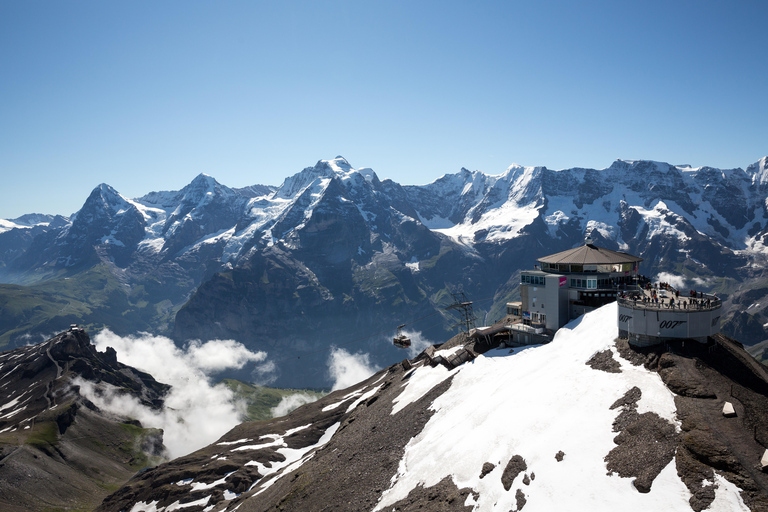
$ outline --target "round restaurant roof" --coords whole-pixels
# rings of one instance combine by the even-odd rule
[[[537,259],[540,263],[557,264],[575,264],[579,265],[600,264],[612,264],[633,263],[643,261],[643,259],[624,252],[616,251],[596,246],[592,244],[588,244],[575,248]]]

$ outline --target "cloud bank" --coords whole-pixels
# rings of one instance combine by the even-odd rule
[[[408,359],[416,357],[419,354],[429,346],[435,343],[423,337],[422,333],[419,331],[402,331],[411,341],[411,346],[407,350]]]
[[[333,391],[346,388],[355,384],[369,377],[380,369],[376,365],[371,364],[369,354],[360,352],[353,354],[341,348],[333,347],[329,356],[328,363],[330,375],[334,382],[332,388]]]
[[[669,284],[680,291],[684,291],[690,288],[699,287],[703,287],[708,288],[710,283],[707,280],[696,277],[689,279],[684,276],[666,272],[662,272],[653,278],[653,283],[664,282]]]
[[[289,395],[282,398],[278,405],[271,409],[271,413],[273,417],[278,417],[286,415],[301,406],[315,401],[319,398],[305,393],[294,393],[296,394]]]
[[[100,352],[110,346],[115,349],[120,362],[149,373],[157,380],[172,386],[162,411],[155,411],[143,405],[133,397],[120,394],[113,389],[80,380],[81,392],[99,407],[112,413],[137,419],[146,427],[160,428],[164,429],[164,443],[172,457],[184,455],[211,443],[242,421],[244,405],[236,402],[233,392],[222,384],[212,385],[211,374],[230,369],[240,369],[249,364],[265,363],[266,352],[252,352],[240,343],[232,340],[192,341],[183,348],[177,347],[169,338],[142,333],[138,336],[120,337],[106,329],[94,337],[93,343]]]

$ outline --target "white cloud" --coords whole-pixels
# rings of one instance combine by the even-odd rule
[[[709,280],[703,278],[697,277],[693,277],[692,280],[693,284],[697,286],[706,286],[710,285]]]
[[[653,283],[665,282],[677,289],[684,292],[690,288],[698,288],[702,287],[706,288],[710,287],[712,283],[706,278],[695,277],[689,278],[679,275],[666,272],[662,272],[653,278]]]
[[[653,279],[654,283],[663,282],[667,283],[677,289],[682,290],[686,289],[685,278],[682,276],[665,272],[661,272]]]
[[[266,353],[262,352],[257,353],[253,353],[240,343],[233,340],[212,340],[202,344],[198,339],[190,342],[186,349],[188,355],[192,363],[202,371],[208,373],[219,372],[225,369],[234,368],[241,368],[246,364],[250,362],[258,362],[263,361],[266,357]]]
[[[257,385],[266,386],[274,382],[277,378],[277,367],[273,361],[266,361],[263,363],[255,366],[251,374],[252,382]]]
[[[112,413],[137,419],[146,427],[162,428],[164,432],[164,443],[173,458],[183,455],[209,444],[241,422],[244,409],[243,404],[237,402],[232,392],[225,385],[212,385],[210,374],[227,369],[239,369],[249,363],[260,363],[266,359],[266,353],[250,351],[241,344],[232,340],[215,340],[204,343],[195,340],[182,349],[178,347],[168,338],[143,333],[138,336],[119,337],[107,329],[94,336],[94,344],[100,352],[109,347],[115,348],[120,362],[150,373],[158,381],[169,384],[173,387],[165,398],[165,408],[159,411],[148,408],[132,397],[119,394],[113,389],[80,380],[81,392],[99,407]],[[97,392],[97,387],[102,387],[101,392]]]
[[[59,333],[43,334],[36,334],[24,333],[15,338],[14,342],[17,347],[25,346],[26,347],[39,344],[39,343],[44,342],[56,336]]]
[[[353,385],[369,377],[380,369],[371,363],[369,355],[362,353],[352,354],[341,348],[333,347],[328,360],[329,372],[334,382],[332,390],[344,389]]]
[[[319,398],[305,393],[295,393],[295,394],[284,396],[276,407],[271,409],[271,413],[273,417],[278,417],[283,416],[303,405],[316,401]]]
[[[411,341],[411,346],[407,350],[408,358],[412,358],[417,356],[419,354],[429,346],[435,343],[423,337],[422,333],[418,331],[402,331]]]

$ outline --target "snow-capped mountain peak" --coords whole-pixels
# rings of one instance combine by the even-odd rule
[[[320,161],[327,164],[337,172],[342,173],[347,173],[353,170],[349,163],[344,157],[340,156],[336,156],[334,159],[326,161]]]
[[[371,182],[378,181],[378,178],[376,174],[373,170],[373,169],[365,167],[366,168],[362,168],[358,169],[358,171],[361,175],[365,177],[366,181]]]
[[[761,189],[768,183],[768,156],[767,156],[748,166],[745,173],[750,176],[752,184]]]
[[[136,210],[134,203],[123,196],[107,183],[103,183],[94,188],[81,209],[71,217],[73,224],[81,225],[85,223],[90,223],[99,218],[107,217],[111,219],[116,216],[131,210]]]
[[[376,183],[378,179],[372,169],[366,168],[359,170],[354,169],[343,157],[338,156],[333,160],[319,160],[313,167],[307,167],[300,172],[286,179],[272,197],[283,199],[295,198],[302,194],[305,189],[310,186],[317,187],[328,178],[341,180],[348,189],[354,183]]]
[[[106,183],[102,183],[95,188],[91,195],[91,199],[95,201],[101,201],[101,203],[115,213],[123,212],[134,205],[131,202],[112,187]]]
[[[320,160],[315,166],[305,168],[298,173],[285,179],[283,183],[274,194],[274,198],[289,199],[297,196],[307,187],[320,178],[328,178],[333,177],[336,173],[335,169],[326,161]]]
[[[68,218],[58,215],[53,215],[34,213],[26,214],[14,219],[0,219],[0,233],[13,229],[21,229],[25,230],[37,227],[47,228],[50,227],[60,227],[68,223]]]

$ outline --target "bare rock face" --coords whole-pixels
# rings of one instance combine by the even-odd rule
[[[517,508],[515,509],[518,511],[522,510],[525,505],[527,501],[525,495],[521,489],[518,489],[515,496]]]
[[[696,361],[690,359],[678,358],[671,354],[663,354],[659,359],[659,373],[662,378],[669,389],[678,395],[687,396],[695,398],[714,398],[717,396],[700,377],[700,373],[696,369]]]
[[[484,463],[481,471],[480,476],[481,479],[485,477],[489,473],[495,469],[495,465],[491,463],[487,462],[485,463]]]
[[[505,490],[510,491],[512,484],[519,474],[523,472],[527,469],[527,465],[524,459],[518,455],[514,455],[508,462],[502,475],[501,479]]]
[[[611,409],[621,407],[622,411],[614,422],[613,429],[619,433],[613,441],[618,445],[604,458],[608,471],[623,477],[635,477],[633,484],[638,491],[645,493],[650,492],[653,481],[658,475],[673,459],[677,442],[675,426],[654,413],[637,414],[637,402],[641,397],[641,389],[634,387],[612,405]]]
[[[682,432],[675,435],[669,424],[637,414],[635,405],[640,395],[631,390],[612,406],[623,408],[614,425],[614,429],[621,432],[614,441],[619,445],[605,458],[609,469],[623,475],[638,475],[635,484],[638,490],[650,489],[651,480],[640,463],[647,454],[658,447],[663,448],[659,455],[670,460],[673,453],[678,474],[691,492],[690,507],[697,512],[707,509],[715,499],[715,472],[742,489],[742,498],[751,510],[768,510],[768,474],[761,472],[757,463],[768,438],[768,372],[747,354],[740,343],[718,333],[707,345],[695,343],[673,346],[674,352],[663,352],[660,347],[637,350],[620,341],[616,343],[622,356],[638,365],[643,364],[657,371],[668,388],[676,394],[675,401]],[[737,416],[727,417],[722,414],[723,401],[732,402]]]
[[[75,377],[109,384],[138,399],[150,407],[162,405],[167,386],[155,381],[151,376],[117,362],[114,350],[99,354],[91,344],[88,334],[77,327],[62,333],[41,344],[0,353],[0,417],[0,510],[39,511],[73,509],[91,510],[107,495],[107,489],[122,485],[139,469],[162,460],[163,449],[162,430],[143,428],[138,421],[105,414],[79,393],[79,388],[72,383]]]
[[[418,486],[404,499],[399,501],[392,506],[394,510],[406,512],[424,511],[437,512],[470,511],[474,508],[465,504],[468,496],[472,493],[471,489],[458,489],[448,476],[437,484],[426,489],[422,486]]]
[[[612,350],[605,350],[597,353],[588,360],[586,364],[594,369],[604,371],[610,373],[620,373],[621,371],[620,363],[614,359]]]

